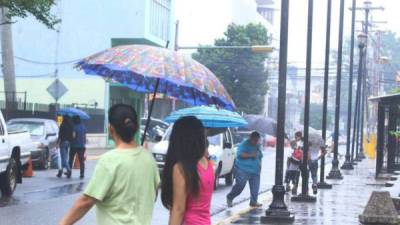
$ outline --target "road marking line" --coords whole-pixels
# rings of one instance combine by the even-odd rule
[[[226,218],[214,224],[215,225],[227,225],[231,224],[239,219],[245,214],[256,208],[252,207],[248,207],[244,209],[239,211],[239,212],[234,213],[233,215]],[[271,192],[272,191],[269,191],[264,194],[266,195],[265,197],[261,202],[265,203],[263,204],[264,206],[267,202],[267,201],[272,199]]]

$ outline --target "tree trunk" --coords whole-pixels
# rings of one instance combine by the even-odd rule
[[[14,57],[13,53],[12,32],[11,23],[6,23],[10,21],[5,17],[9,9],[1,8],[0,11],[1,24],[3,24],[1,27],[1,38],[2,60],[2,69],[4,80],[4,88],[6,103],[6,116],[8,119],[10,115],[16,108],[16,83],[15,78]]]

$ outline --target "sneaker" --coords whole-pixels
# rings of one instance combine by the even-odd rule
[[[57,175],[55,175],[59,178],[61,178],[62,174],[62,170],[59,170]]]
[[[250,206],[254,208],[258,208],[262,207],[262,204],[257,202],[258,203],[250,203]]]
[[[290,185],[289,183],[286,183],[286,186],[285,191],[288,192],[291,190]]]
[[[292,195],[297,195],[297,186],[294,186],[292,190]]]
[[[229,208],[233,207],[233,200],[228,198],[227,196],[227,205]]]
[[[318,190],[317,185],[315,184],[312,185],[313,193],[314,195],[317,194]]]

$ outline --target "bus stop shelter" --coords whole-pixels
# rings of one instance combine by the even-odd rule
[[[377,104],[377,133],[376,156],[376,176],[382,173],[392,173],[396,170],[400,170],[400,101],[400,92],[399,94],[395,94],[376,97],[373,97],[369,99],[372,103]]]

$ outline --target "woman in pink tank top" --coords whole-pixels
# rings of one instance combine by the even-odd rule
[[[211,225],[210,211],[210,207],[214,184],[214,177],[213,166],[206,156],[207,141],[204,128],[201,122],[195,117],[183,117],[175,122],[174,126],[171,132],[165,166],[163,172],[163,177],[161,198],[164,206],[170,210],[170,214],[169,225]]]

